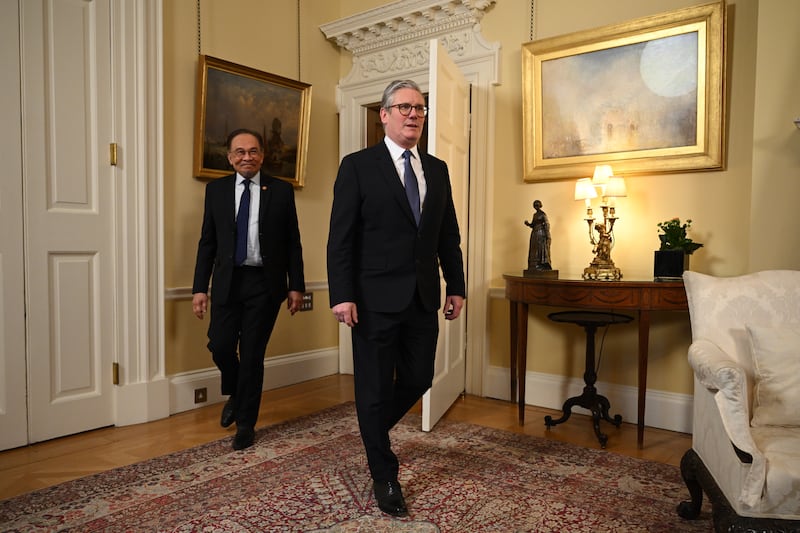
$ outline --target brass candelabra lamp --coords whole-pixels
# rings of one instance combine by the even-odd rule
[[[592,251],[595,255],[590,264],[583,272],[583,279],[590,280],[619,281],[622,277],[622,272],[614,263],[611,257],[611,251],[615,245],[614,226],[618,218],[616,214],[615,198],[627,196],[624,179],[613,175],[610,165],[598,165],[592,178],[579,179],[576,184],[575,195],[575,200],[584,200],[586,204],[586,218],[589,234],[589,239],[593,247]],[[590,201],[598,196],[602,197],[600,207],[602,214],[602,221],[595,219]]]

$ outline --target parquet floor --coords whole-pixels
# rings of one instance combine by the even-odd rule
[[[104,428],[11,450],[0,452],[0,500],[105,470],[137,462],[233,435],[236,425],[226,429],[219,427],[219,416],[222,404],[216,404],[173,415],[165,419],[132,426]],[[599,447],[588,416],[573,414],[569,421],[549,430],[544,426],[543,417],[548,414],[557,415],[558,411],[527,406],[525,416],[525,424],[520,427],[517,421],[517,407],[515,403],[467,395],[458,400],[445,415],[446,419],[465,422],[567,442],[588,447]],[[264,392],[258,427],[302,416],[353,399],[352,375],[334,375],[270,391]],[[606,451],[677,465],[684,452],[691,447],[691,435],[646,427],[643,450],[638,449],[636,443],[636,425],[624,423],[619,429],[603,422],[602,430],[610,436]]]

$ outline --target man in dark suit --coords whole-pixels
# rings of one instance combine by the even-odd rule
[[[221,374],[221,394],[230,396],[221,414],[221,425],[226,428],[236,421],[237,430],[232,443],[236,451],[253,445],[263,385],[264,354],[282,302],[286,299],[289,312],[293,315],[300,307],[305,289],[301,243],[293,189],[289,183],[260,173],[264,152],[262,135],[253,131],[240,129],[232,132],[227,139],[228,159],[237,173],[207,183],[204,213],[197,255],[193,286],[193,313],[202,320],[207,310],[209,284],[213,271],[213,281],[208,347]]]
[[[438,333],[437,311],[441,305],[439,267],[446,280],[445,319],[456,319],[461,312],[465,296],[465,281],[459,231],[446,162],[416,150],[426,115],[424,98],[417,84],[409,80],[391,82],[384,92],[380,112],[385,135],[383,142],[347,156],[342,160],[335,184],[327,252],[331,310],[339,321],[352,328],[356,409],[377,502],[382,511],[397,516],[408,514],[398,479],[399,462],[390,445],[389,431],[431,386]]]

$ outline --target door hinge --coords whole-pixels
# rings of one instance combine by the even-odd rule
[[[110,143],[109,148],[109,158],[111,166],[117,166],[118,158],[118,147],[117,143]]]
[[[119,385],[119,364],[118,362],[114,362],[113,364],[112,362],[112,383],[115,385]]]

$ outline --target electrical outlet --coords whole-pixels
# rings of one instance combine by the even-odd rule
[[[313,293],[311,292],[303,293],[302,301],[299,311],[308,311],[313,310]]]
[[[207,387],[202,387],[204,388],[199,388],[194,390],[194,404],[203,403],[207,401]]]

